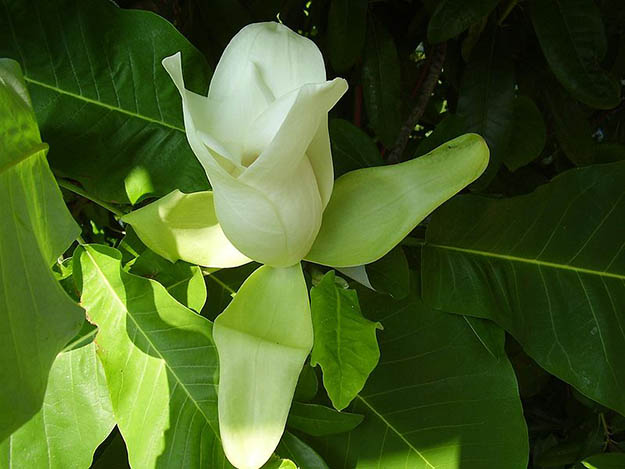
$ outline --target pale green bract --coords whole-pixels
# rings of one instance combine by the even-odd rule
[[[328,129],[327,113],[347,90],[347,83],[341,77],[327,82],[323,58],[315,44],[278,23],[258,23],[244,27],[227,46],[214,74],[207,98],[187,90],[184,85],[180,53],[162,61],[181,95],[187,139],[209,179],[214,191],[186,194],[177,191],[123,217],[148,247],[171,261],[181,260],[209,267],[234,267],[253,260],[265,264],[252,274],[223,313],[215,321],[213,334],[220,357],[220,388],[218,396],[220,434],[227,458],[239,469],[258,469],[270,458],[283,433],[299,372],[314,343],[309,298],[300,262],[304,259],[333,267],[350,268],[375,261],[390,251],[419,223],[437,207],[480,176],[488,163],[489,150],[481,136],[469,133],[444,144],[423,157],[397,165],[353,171],[334,181]]]

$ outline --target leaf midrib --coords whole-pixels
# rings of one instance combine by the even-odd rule
[[[435,469],[435,466],[430,463],[417,448],[408,441],[401,432],[394,427],[389,421],[370,404],[360,395],[355,396],[372,412],[386,425],[387,429],[391,430],[412,450],[424,461],[429,468]]]
[[[135,118],[159,125],[179,132],[185,133],[184,129],[169,123],[162,120],[152,118],[139,113],[130,111],[126,109],[89,98],[83,95],[77,94],[32,78],[24,74],[24,80],[27,82],[69,97],[116,112]]]
[[[554,268],[562,270],[593,275],[601,277],[613,278],[625,281],[625,274],[618,274],[605,271],[601,271],[552,262],[535,259],[526,258],[491,252],[434,243],[425,242],[424,247],[428,247],[459,252],[469,254],[521,263],[529,264],[538,266]]]
[[[163,362],[165,366],[172,374],[181,387],[189,397],[208,424],[218,441],[221,442],[220,436],[213,426],[211,421],[198,404],[196,400],[159,350],[136,321],[110,283],[108,279],[98,264],[85,245],[84,252],[88,255],[95,268],[113,297],[121,306],[126,315],[130,318],[152,348],[158,355]]]

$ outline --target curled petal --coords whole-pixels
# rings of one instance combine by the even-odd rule
[[[489,150],[483,138],[476,134],[466,134],[443,144],[426,155],[404,163],[388,166],[361,169],[347,173],[337,180],[330,200],[324,214],[322,226],[311,250],[306,256],[306,260],[334,267],[351,267],[372,262],[385,255],[436,208],[479,177],[487,166],[489,159]]]
[[[121,219],[132,226],[144,244],[161,256],[173,262],[180,259],[192,263],[208,267],[224,268],[239,266],[251,261],[233,246],[225,236],[218,222],[213,205],[213,193],[209,191],[186,194],[176,190],[166,196],[126,215]]]

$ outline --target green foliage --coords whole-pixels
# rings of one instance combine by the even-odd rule
[[[318,285],[311,290],[311,307],[315,340],[311,356],[311,364],[315,367],[318,363],[323,371],[324,386],[335,408],[339,410],[346,408],[362,388],[368,376],[378,363],[379,357],[376,330],[381,328],[381,324],[370,321],[362,316],[356,291],[342,289],[336,285],[334,270],[326,274]]]
[[[228,467],[218,427],[218,359],[211,322],[227,309],[240,313],[236,323],[247,349],[229,335],[220,351],[230,370],[245,366],[258,371],[260,391],[231,374],[228,395],[244,395],[247,417],[259,409],[284,417],[288,426],[265,468],[609,469],[625,467],[625,246],[625,109],[621,99],[625,73],[625,13],[620,0],[425,0],[403,1],[329,0],[2,0],[0,10],[0,468],[173,468]],[[243,284],[261,266],[242,257],[221,265],[230,242],[217,225],[206,178],[187,142],[180,97],[160,62],[181,50],[186,87],[206,97],[212,72],[230,39],[247,23],[277,20],[316,43],[322,52],[328,78],[345,77],[350,89],[329,114],[329,131],[336,185],[320,237],[295,283],[278,282],[265,294]],[[453,165],[443,148],[432,157],[420,157],[466,132],[476,132],[487,142],[491,157],[486,172],[462,194],[436,209],[441,200],[456,193]],[[307,306],[304,282],[311,291],[315,336],[312,367],[306,359],[306,327],[286,328]],[[298,350],[296,363],[286,380],[279,365],[290,353],[255,352],[250,343],[270,348],[285,337],[300,337],[285,347]],[[447,168],[445,181],[428,178],[429,164]],[[172,232],[173,208],[190,204]],[[222,81],[224,91],[241,76],[234,68]],[[322,180],[328,198],[332,172],[329,163]],[[336,266],[349,282],[313,263]],[[247,126],[234,127],[235,138],[247,139]],[[199,230],[212,215],[218,230]],[[383,206],[371,220],[367,208]]]
[[[43,402],[49,372],[57,354],[78,330],[84,317],[82,309],[71,300],[57,282],[51,270],[52,266],[78,235],[79,231],[63,202],[60,192],[49,169],[46,157],[47,145],[42,143],[26,87],[18,64],[12,60],[0,59],[0,342],[0,418],[0,442],[37,413]]]
[[[182,50],[187,71],[194,73],[189,86],[198,91],[206,91],[210,74],[204,59],[168,22],[149,12],[120,10],[111,2],[103,0],[6,0],[0,20],[0,57],[10,57],[21,62],[44,138],[51,146],[50,159],[52,167],[62,175],[79,181],[91,195],[119,203],[134,203],[147,195],[161,196],[176,188],[189,192],[206,188],[206,179],[186,142],[179,100],[159,62],[166,56]]]
[[[81,293],[81,301],[92,321],[100,327],[97,337],[98,355],[103,365],[111,397],[115,419],[127,445],[130,465],[134,467],[177,467],[188,464],[229,467],[220,444],[217,422],[216,390],[217,376],[217,355],[211,334],[211,323],[183,306],[171,297],[165,288],[157,282],[126,273],[121,267],[121,254],[113,248],[97,245],[84,245],[74,255],[74,270]]]
[[[113,429],[115,423],[105,376],[100,362],[96,356],[96,345],[92,343],[83,347],[59,354],[52,365],[42,408],[32,419],[0,444],[0,468],[7,469],[14,467],[47,467],[51,469],[59,469],[89,467],[96,449]]]
[[[625,177],[625,163],[619,163],[569,170],[531,194],[503,200],[494,200],[476,196],[459,197],[439,211],[429,227],[423,253],[423,290],[425,298],[433,307],[491,319],[509,331],[537,363],[593,399],[625,414],[625,372],[619,363],[625,352],[622,311],[625,307],[625,252],[622,247],[625,236],[625,193],[622,188]]]

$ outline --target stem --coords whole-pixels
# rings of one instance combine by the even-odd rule
[[[123,217],[125,213],[114,207],[114,206],[95,197],[90,195],[81,188],[74,184],[66,180],[61,179],[57,179],[58,185],[68,190],[93,202],[109,211],[119,218]]]
[[[387,161],[390,164],[399,162],[407,144],[411,133],[425,112],[427,105],[437,83],[443,66],[446,52],[446,42],[432,46],[431,52],[431,60],[428,60],[427,69],[424,80],[420,88],[416,104],[400,131],[392,151],[389,155]]]

